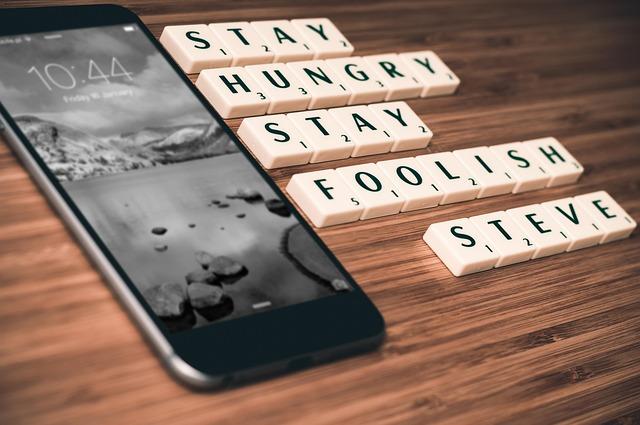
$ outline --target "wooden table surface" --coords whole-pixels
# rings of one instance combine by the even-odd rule
[[[457,95],[408,102],[435,132],[428,153],[555,135],[587,168],[578,184],[516,195],[506,195],[330,228],[319,232],[380,309],[388,324],[388,339],[378,352],[243,387],[215,393],[192,393],[174,382],[165,372],[103,282],[6,145],[0,142],[0,423],[224,424],[519,423],[639,423],[640,419],[640,240],[636,231],[628,240],[460,278],[454,278],[420,238],[430,223],[540,202],[602,189],[608,191],[636,220],[640,220],[640,7],[638,1],[459,1],[455,0],[319,1],[171,1],[133,0],[125,3],[139,14],[158,37],[166,24],[326,16],[334,21],[361,54],[434,49],[463,81]],[[293,173],[420,154],[414,151],[289,168],[271,173],[283,188]],[[45,1],[1,1],[2,6],[39,5]],[[235,129],[240,120],[229,121]]]

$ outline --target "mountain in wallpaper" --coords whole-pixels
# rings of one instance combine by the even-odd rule
[[[18,125],[59,180],[64,181],[72,181],[101,176],[132,170],[237,152],[237,148],[218,123],[182,125],[144,128],[138,131],[99,138],[65,125],[46,120],[30,115],[24,115],[16,118]]]

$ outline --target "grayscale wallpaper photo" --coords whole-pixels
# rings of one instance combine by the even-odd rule
[[[181,330],[310,300],[351,289],[349,284],[229,138],[135,25],[24,35],[0,39],[0,100],[145,298],[158,317],[173,331]]]

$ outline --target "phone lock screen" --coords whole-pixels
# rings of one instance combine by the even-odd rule
[[[0,38],[0,100],[32,145],[158,317],[174,332],[307,301],[351,289],[346,279],[234,144],[222,127],[203,106],[135,24],[22,35]]]

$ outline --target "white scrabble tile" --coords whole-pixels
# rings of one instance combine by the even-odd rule
[[[391,152],[395,152],[416,149],[421,149],[426,147],[433,136],[433,132],[429,128],[413,110],[403,101],[398,101],[367,105],[376,115],[394,138],[394,142],[391,148]]]
[[[552,137],[547,137],[538,139],[522,142],[524,148],[529,150],[546,171],[552,176],[547,184],[547,187],[551,187],[576,182],[585,169],[582,166],[562,145],[558,140]]]
[[[347,185],[353,192],[364,208],[361,218],[363,220],[398,213],[404,203],[404,199],[395,186],[386,177],[382,170],[372,163],[338,168],[336,171]]]
[[[292,111],[305,110],[311,101],[311,95],[291,70],[284,63],[273,63],[247,66],[245,69],[260,86],[269,99],[270,103],[267,113],[271,114]]]
[[[254,21],[250,23],[259,35],[263,38],[274,53],[274,62],[284,62],[308,60],[313,59],[314,55],[314,51],[301,34],[293,25],[289,20],[269,20],[267,21]]]
[[[379,102],[385,99],[388,90],[377,72],[361,57],[348,57],[344,58],[329,59],[325,61],[339,77],[344,84],[350,91],[351,95],[348,101],[349,105]]]
[[[543,168],[529,151],[530,150],[524,148],[521,142],[515,142],[498,145],[488,147],[495,155],[507,168],[510,172],[509,175],[516,178],[516,184],[513,189],[513,193],[518,193],[545,188],[550,178],[550,173]]]
[[[444,194],[438,188],[430,174],[420,165],[416,159],[411,157],[377,162],[376,165],[383,171],[386,176],[398,190],[405,200],[400,212],[402,212],[438,206]]]
[[[230,68],[206,69],[199,74],[196,84],[198,88],[223,118],[232,118],[265,114],[269,106],[269,100],[258,84],[243,67],[232,67]]]
[[[340,177],[335,170],[328,169],[319,171],[299,174],[294,175],[289,182],[286,189],[295,202],[317,228],[351,222],[359,220],[364,209],[352,191]]]
[[[532,205],[506,210],[507,214],[512,218],[523,231],[529,237],[535,248],[532,259],[538,258],[565,252],[569,246],[571,242],[570,238],[561,226],[557,223],[549,212],[539,204]]]
[[[451,152],[442,152],[439,153],[417,156],[416,159],[431,175],[435,181],[437,186],[444,193],[443,198],[440,202],[441,205],[475,199],[480,189],[480,185],[477,180]]]
[[[571,240],[567,251],[572,251],[591,246],[597,245],[604,236],[604,231],[597,225],[595,221],[578,203],[574,198],[564,198],[562,199],[545,202],[541,204],[553,217],[556,221],[564,230]]]
[[[605,191],[598,191],[574,197],[575,201],[592,217],[598,227],[604,231],[604,235],[600,241],[601,244],[621,239],[626,238],[631,234],[637,225],[636,221]]]
[[[431,224],[425,233],[423,239],[451,272],[455,277],[491,269],[497,262],[500,256],[490,243],[472,223],[468,218],[463,218],[444,222]]]
[[[346,105],[351,93],[331,68],[323,60],[314,60],[312,61],[300,61],[287,63],[287,65],[293,72],[312,96],[308,109],[315,109],[335,107]]]
[[[423,89],[423,85],[420,82],[411,72],[407,64],[396,54],[383,54],[381,55],[365,56],[364,58],[378,74],[383,82],[387,87],[388,90],[385,101],[406,99],[419,97]]]
[[[295,19],[291,20],[292,25],[300,32],[314,51],[314,59],[319,59],[349,56],[353,53],[354,48],[351,44],[331,21],[326,18],[312,18],[308,19]]]
[[[342,127],[330,113],[326,110],[314,110],[287,114],[288,117],[305,137],[313,151],[310,162],[314,163],[333,160],[342,159],[350,157],[354,147],[353,141]]]
[[[535,250],[533,243],[527,235],[522,230],[508,215],[505,211],[500,211],[471,217],[470,220],[489,242],[491,247],[494,247],[499,255],[499,259],[495,265],[496,268],[521,262],[528,261],[532,256]]]
[[[351,155],[355,157],[389,152],[394,140],[382,123],[375,115],[372,110],[363,105],[330,109],[329,112],[339,123],[347,133],[350,139],[354,145],[354,149]]]
[[[453,153],[477,180],[480,185],[480,190],[477,197],[481,198],[511,193],[516,184],[516,180],[510,173],[506,166],[496,157],[488,147],[484,146],[483,147],[471,148],[453,151]]]
[[[212,68],[225,67],[230,65],[232,58],[226,47],[218,37],[204,24],[194,25],[166,26],[161,34],[160,41],[176,62],[178,63],[185,73],[197,73],[206,68]]]
[[[309,163],[312,153],[312,149],[304,137],[284,114],[274,115],[247,118],[243,120],[238,130],[238,135],[264,167],[269,169]]]
[[[231,64],[233,66],[240,66],[273,62],[275,55],[267,43],[248,22],[227,22],[208,24],[211,29],[223,42],[229,50],[233,58]]]
[[[423,88],[421,93],[421,97],[427,97],[454,94],[460,84],[460,80],[433,51],[419,51],[399,54],[400,58],[407,64],[411,71],[422,84]]]

